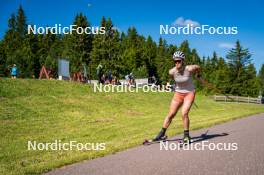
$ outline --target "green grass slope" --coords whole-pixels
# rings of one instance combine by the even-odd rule
[[[37,80],[19,79],[15,80],[7,79],[0,79],[0,174],[38,174],[49,171],[54,168],[80,161],[86,159],[91,159],[109,154],[141,144],[144,139],[153,137],[160,129],[168,110],[173,93],[94,93],[92,87],[77,83],[67,82],[52,80]],[[197,94],[196,101],[198,108],[193,107],[190,114],[191,124],[192,130],[217,124],[252,114],[264,112],[264,107],[261,105],[251,104],[223,103],[215,102],[210,98]],[[75,141],[83,143],[98,143],[102,142],[106,143],[106,149],[103,151],[79,151],[75,150],[69,151],[36,151],[27,149],[27,144],[30,140],[44,143],[59,140],[63,142]],[[181,133],[183,130],[179,112],[168,131],[169,136]]]

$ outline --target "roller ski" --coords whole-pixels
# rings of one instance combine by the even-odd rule
[[[156,143],[165,142],[167,140],[167,136],[163,136],[159,138],[150,139],[150,140],[145,139],[143,143],[143,145],[150,145]]]
[[[146,139],[143,143],[143,145],[149,145],[155,143],[163,142],[166,141],[167,137],[165,134],[166,130],[166,128],[162,128],[160,132],[158,134],[154,139],[148,140]]]

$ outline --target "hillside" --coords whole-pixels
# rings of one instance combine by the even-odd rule
[[[21,79],[14,80],[8,79],[0,79],[0,118],[1,122],[0,129],[1,150],[0,157],[0,174],[39,174],[57,167],[87,159],[91,159],[109,154],[135,146],[140,145],[145,138],[151,138],[159,131],[164,118],[167,113],[172,93],[94,93],[91,86],[76,83],[52,80],[43,80]],[[198,107],[193,106],[190,116],[192,130],[213,125],[252,114],[264,112],[263,105],[250,104],[224,103],[214,102],[211,98],[197,94],[196,103]],[[94,143],[102,142],[106,143],[106,150],[102,151],[41,151],[27,150],[27,143],[31,140],[35,140],[39,142],[52,142],[55,140],[60,140],[65,143],[74,140],[83,143],[89,142]],[[179,113],[168,131],[168,135],[171,136],[182,132],[182,125]]]

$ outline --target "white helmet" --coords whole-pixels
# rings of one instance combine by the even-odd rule
[[[173,55],[173,60],[175,60],[179,59],[184,60],[185,58],[185,54],[184,53],[180,51],[176,51]]]

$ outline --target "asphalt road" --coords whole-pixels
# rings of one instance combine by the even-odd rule
[[[201,144],[208,145],[215,145],[216,150],[210,150],[215,146],[205,146],[204,150],[192,150],[187,148],[175,149],[176,141],[169,141],[170,150],[160,149],[160,143],[147,146],[139,146],[128,150],[104,157],[78,163],[60,168],[47,173],[49,175],[82,175],[86,174],[91,175],[145,175],[159,174],[168,175],[187,175],[191,174],[198,175],[230,175],[264,175],[264,114],[256,115],[233,121],[212,127],[191,132],[191,136],[196,138],[197,142],[190,144],[194,147],[197,143],[196,149],[201,149]],[[217,143],[219,149],[230,149],[228,150],[217,150],[216,145]],[[179,135],[172,139],[172,140],[183,137]]]

